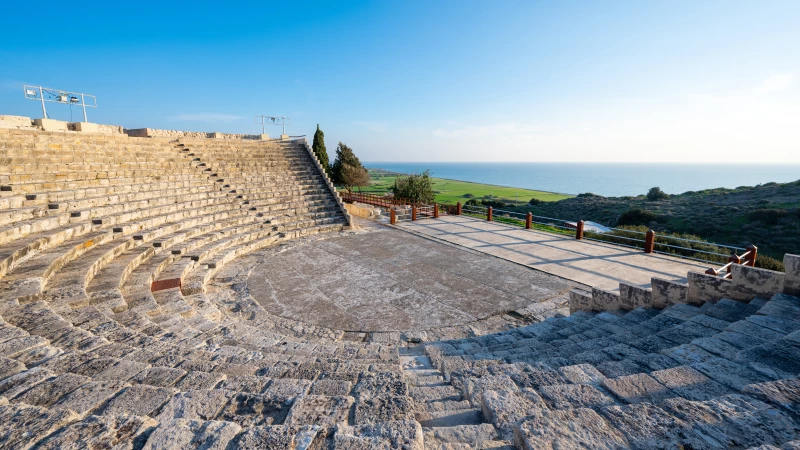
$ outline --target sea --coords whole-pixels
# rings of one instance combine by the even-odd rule
[[[652,187],[659,187],[669,195],[720,187],[731,188],[742,186],[753,186],[770,182],[790,182],[800,180],[800,164],[723,164],[627,163],[491,163],[439,162],[433,163],[411,162],[368,162],[363,165],[368,168],[379,168],[398,173],[419,173],[428,169],[433,177],[569,194],[592,193],[604,196],[634,196],[644,194]]]

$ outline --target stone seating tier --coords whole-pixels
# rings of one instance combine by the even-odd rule
[[[738,268],[732,281],[721,282],[691,275],[686,285],[657,284],[649,292],[621,286],[620,292],[574,292],[569,303],[573,313],[510,329],[504,318],[469,327],[473,335],[418,344],[421,338],[452,335],[453,331],[362,333],[326,328],[270,314],[249,295],[246,256],[286,248],[343,231],[348,219],[306,149],[293,143],[114,137],[0,130],[0,156],[15,168],[2,171],[0,231],[0,448],[154,448],[203,446],[207,448],[437,448],[655,448],[682,445],[686,448],[796,448],[800,425],[800,336],[799,264],[788,254],[786,276]],[[67,174],[61,179],[44,176],[45,169]]]

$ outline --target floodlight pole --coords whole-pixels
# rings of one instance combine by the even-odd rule
[[[39,86],[39,98],[40,96],[43,112],[43,116],[46,120],[47,116],[45,102],[43,94],[43,90],[41,86]]]
[[[81,92],[81,101],[83,109],[84,123],[88,123],[85,101],[83,92],[82,94]]]

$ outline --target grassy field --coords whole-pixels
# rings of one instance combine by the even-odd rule
[[[480,199],[486,196],[493,196],[497,200],[507,203],[527,204],[533,198],[544,201],[556,201],[572,197],[568,195],[549,192],[507,187],[438,178],[432,178],[433,186],[436,196],[436,202],[444,204],[454,204],[460,201],[464,203],[469,199],[468,194]],[[394,183],[396,176],[369,169],[369,173],[372,179],[369,188],[362,188],[363,192],[383,193],[389,191]]]

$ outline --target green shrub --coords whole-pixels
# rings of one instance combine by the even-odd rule
[[[659,216],[651,211],[643,210],[639,208],[633,208],[623,213],[618,220],[618,225],[622,226],[625,225],[646,225],[654,221],[659,221]]]
[[[656,201],[666,199],[670,196],[664,192],[658,187],[652,187],[646,195],[647,201]]]

